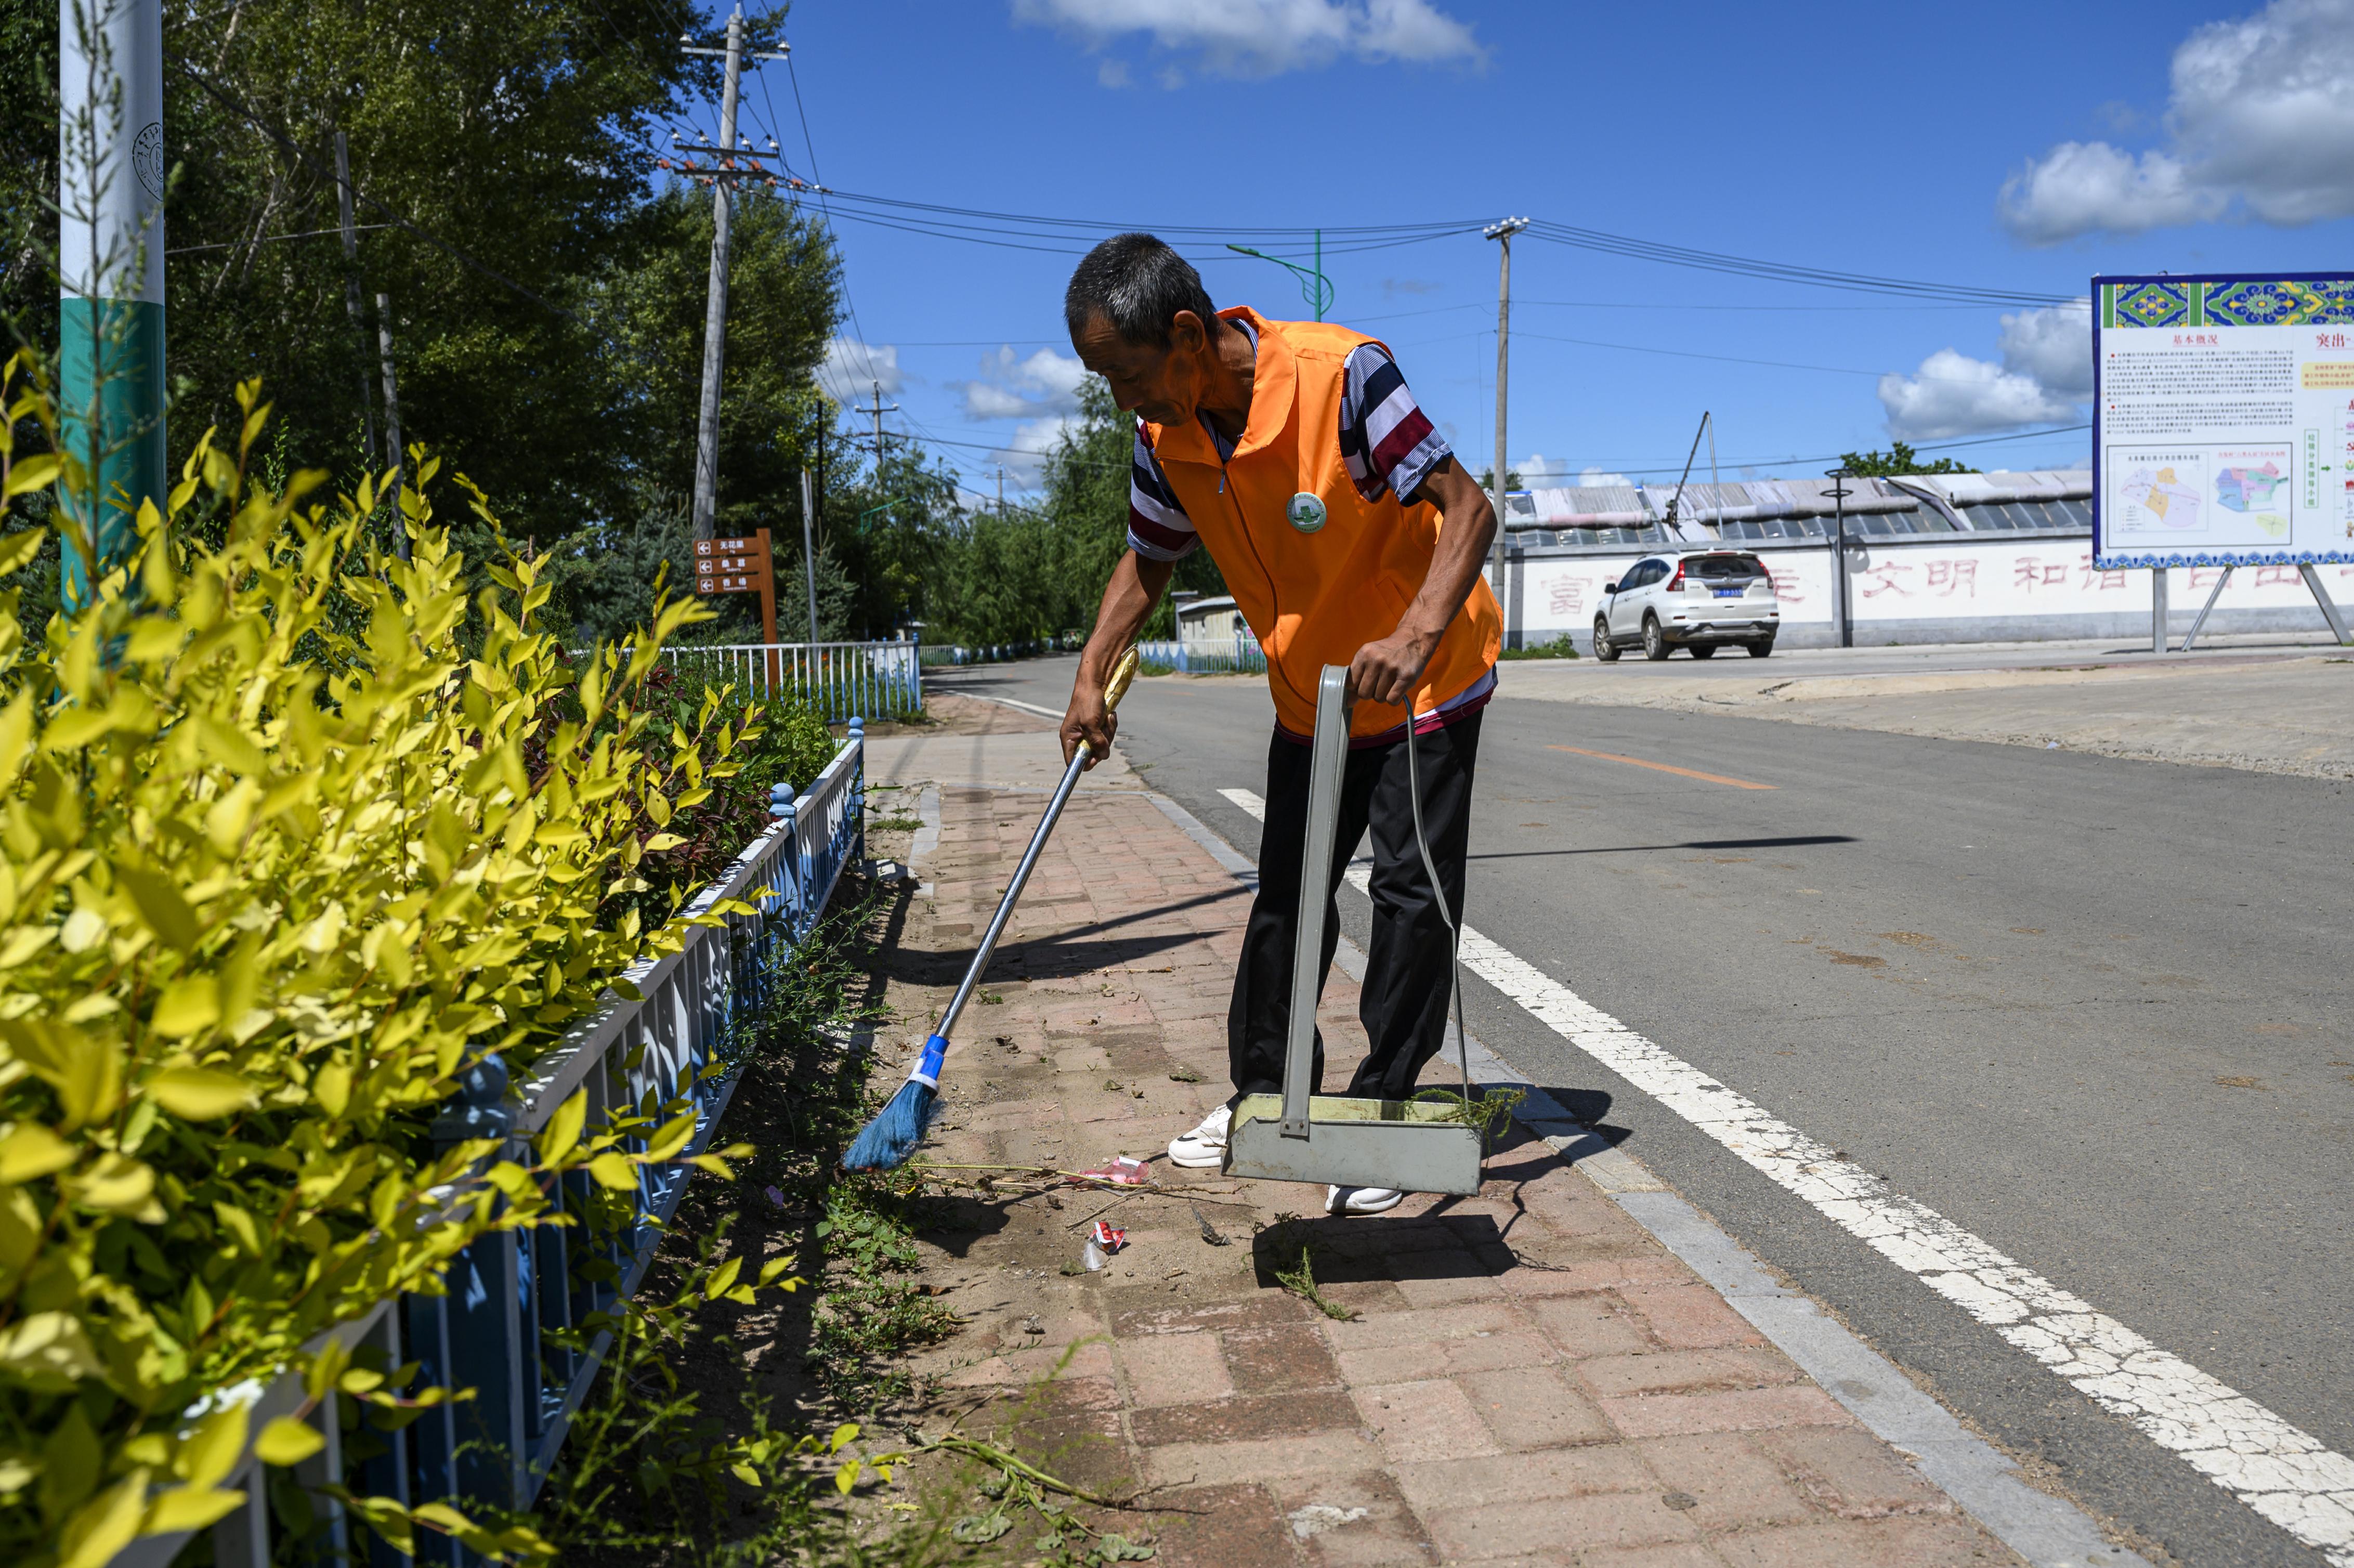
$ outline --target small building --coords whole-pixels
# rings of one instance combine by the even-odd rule
[[[1231,596],[1199,598],[1189,596],[1174,606],[1180,642],[1229,644],[1237,638],[1249,636],[1248,628]]]

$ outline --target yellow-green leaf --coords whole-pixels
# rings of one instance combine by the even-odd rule
[[[206,1417],[182,1444],[174,1468],[195,1489],[211,1489],[228,1475],[241,1456],[249,1428],[249,1405],[236,1403]]]
[[[0,1138],[0,1183],[18,1183],[49,1174],[71,1165],[77,1157],[74,1147],[45,1127],[33,1123],[23,1123]]]
[[[229,1514],[245,1501],[246,1493],[239,1490],[218,1490],[191,1486],[163,1492],[151,1504],[140,1533],[151,1535],[204,1530]]]
[[[257,1096],[244,1079],[230,1074],[207,1069],[179,1067],[163,1069],[146,1081],[145,1091],[165,1109],[185,1119],[197,1121],[215,1119],[257,1104]]]
[[[584,1128],[588,1106],[586,1089],[581,1089],[559,1105],[539,1139],[537,1151],[543,1163],[554,1163],[570,1153],[578,1143]]]
[[[143,918],[158,938],[172,947],[185,951],[194,948],[200,934],[195,913],[178,889],[165,875],[131,865],[116,865],[114,874]]]
[[[10,466],[4,494],[11,497],[49,485],[56,480],[61,467],[58,456],[45,453],[28,456],[15,462]],[[46,530],[28,530],[37,540]],[[13,571],[24,563],[4,568]]]
[[[254,1451],[265,1463],[282,1467],[295,1467],[321,1451],[326,1446],[324,1437],[306,1423],[292,1416],[281,1416],[269,1423],[255,1443]]]
[[[183,1039],[200,1033],[219,1021],[221,1010],[218,985],[211,976],[184,976],[169,983],[159,996],[151,1018],[152,1028],[167,1038]]]
[[[31,562],[48,535],[47,528],[35,527],[21,530],[0,538],[0,575],[13,574]],[[19,464],[11,475],[10,493],[16,493],[15,480],[25,465]]]
[[[613,1191],[633,1191],[637,1184],[636,1166],[631,1160],[619,1152],[609,1151],[597,1156],[588,1162],[589,1174],[601,1185]]]
[[[69,1313],[55,1310],[32,1313],[0,1333],[0,1368],[37,1391],[56,1393],[69,1392],[81,1381],[101,1376],[101,1365],[81,1325]]]

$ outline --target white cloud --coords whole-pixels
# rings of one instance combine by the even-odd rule
[[[2091,335],[2092,319],[2089,298],[2063,305],[2002,315],[1999,345],[2005,369],[2030,376],[2049,391],[2080,400],[2090,400],[2094,388]]]
[[[1511,465],[1511,471],[1521,474],[1524,482],[1532,486],[1599,486],[1629,485],[1634,482],[1626,475],[1590,465],[1573,471],[1573,465],[1568,460],[1552,460],[1534,452]]]
[[[1078,392],[1089,373],[1079,359],[1042,348],[1025,358],[1018,358],[1010,346],[1002,346],[981,363],[984,379],[954,384],[964,393],[967,415],[978,419],[1038,418],[1073,414],[1078,408]]]
[[[1947,347],[1927,356],[1915,376],[1886,375],[1878,383],[1878,395],[1885,409],[1891,436],[1906,440],[1945,439],[2073,418],[2078,411],[2074,400],[2043,387],[2033,376],[1967,356]]]
[[[2166,146],[2136,155],[2104,142],[2062,143],[2005,182],[1997,209],[2006,227],[2027,243],[2048,244],[2099,231],[2124,235],[2241,213],[2270,224],[2293,226],[2354,214],[2354,0],[2274,0],[2253,16],[2203,25],[2177,48],[2172,60]]]
[[[1469,26],[1424,0],[1013,0],[1017,21],[1058,26],[1097,49],[1131,35],[1145,34],[1161,48],[1196,54],[1203,68],[1215,74],[1256,78],[1330,65],[1345,58],[1369,62],[1481,63],[1486,54]],[[1164,85],[1177,85],[1182,75],[1163,71]],[[1116,83],[1099,71],[1104,85]]]
[[[836,337],[829,342],[824,359],[816,372],[821,389],[845,408],[865,403],[878,385],[883,397],[896,396],[906,383],[896,345],[872,345],[851,338]]]
[[[1034,487],[1040,480],[1045,459],[1058,448],[1066,434],[1076,433],[1082,423],[1075,414],[1065,414],[1026,420],[1018,426],[1010,443],[990,455],[991,467],[1003,466],[1008,481],[1023,488]]]
[[[2074,418],[2093,392],[2090,301],[2083,298],[2062,305],[2002,314],[1999,334],[1999,366],[1946,348],[1929,355],[1913,376],[1884,375],[1877,386],[1893,437],[1907,440],[1951,438]]]

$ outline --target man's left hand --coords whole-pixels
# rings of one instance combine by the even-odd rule
[[[1387,638],[1362,646],[1351,663],[1349,685],[1353,698],[1394,705],[1406,705],[1441,639],[1441,633],[1427,633],[1402,628]]]

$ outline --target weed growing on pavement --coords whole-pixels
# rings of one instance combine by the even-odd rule
[[[1288,1291],[1308,1301],[1329,1318],[1340,1321],[1354,1321],[1358,1315],[1355,1310],[1335,1303],[1322,1294],[1312,1275],[1312,1249],[1303,1243],[1299,1247],[1296,1265],[1290,1269],[1275,1268],[1271,1271],[1276,1281]]]
[[[843,1173],[826,1196],[825,1215],[814,1234],[828,1244],[832,1269],[815,1319],[809,1364],[830,1400],[845,1409],[901,1400],[914,1392],[906,1373],[885,1369],[898,1354],[945,1340],[960,1323],[953,1310],[927,1296],[913,1277],[920,1265],[909,1220],[922,1202],[919,1174]]]

